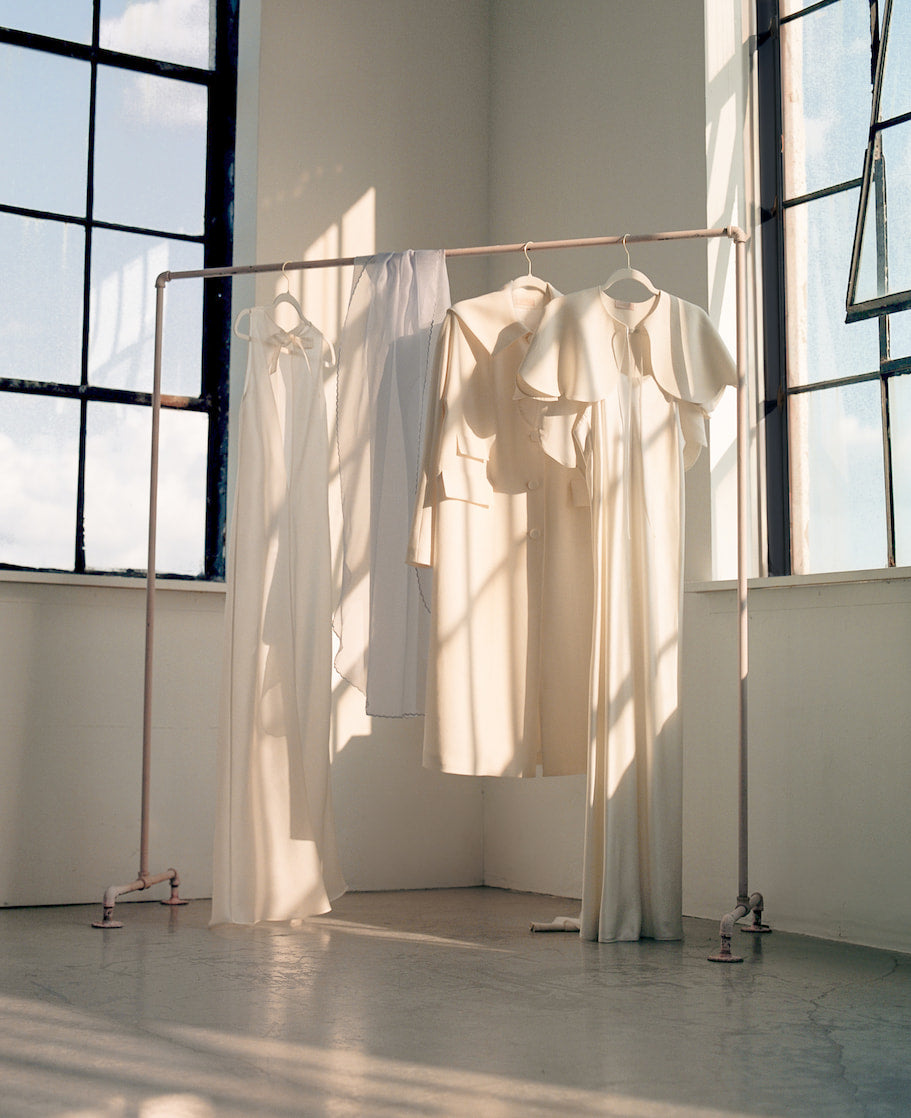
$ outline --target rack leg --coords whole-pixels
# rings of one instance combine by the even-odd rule
[[[720,943],[719,950],[716,954],[708,956],[708,961],[723,963],[742,963],[743,958],[732,953],[731,945],[734,925],[752,910],[754,925],[740,928],[742,932],[770,932],[772,928],[762,923],[763,899],[761,894],[755,893],[748,897],[740,896],[734,909],[722,918],[720,928]]]
[[[177,870],[171,867],[166,872],[156,875],[141,873],[134,882],[123,885],[112,885],[105,892],[103,899],[103,915],[101,920],[91,922],[94,928],[123,928],[122,922],[114,919],[114,910],[117,898],[127,893],[144,890],[154,885],[167,880],[171,885],[170,897],[160,902],[167,905],[181,905],[189,903],[180,898],[178,892],[180,882]]]

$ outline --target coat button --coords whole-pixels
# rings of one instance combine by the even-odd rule
[[[527,489],[533,491],[539,489],[540,483],[536,480],[532,479],[526,483]]]
[[[541,530],[537,528],[533,528],[528,531],[528,538],[535,540],[540,538],[542,534]]]

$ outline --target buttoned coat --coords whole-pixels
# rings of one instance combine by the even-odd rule
[[[424,764],[448,772],[479,775],[526,776],[584,772],[589,730],[588,676],[592,637],[592,585],[590,508],[585,478],[576,461],[557,461],[541,448],[549,425],[562,420],[563,404],[516,397],[516,374],[544,308],[557,296],[553,288],[528,276],[496,292],[456,304],[447,314],[437,351],[425,457],[413,523],[409,562],[434,567],[434,587],[425,717]]]

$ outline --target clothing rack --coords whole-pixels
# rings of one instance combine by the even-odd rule
[[[754,924],[743,931],[769,931],[762,921],[763,898],[759,893],[748,894],[748,754],[747,703],[748,651],[747,572],[749,549],[748,513],[749,503],[747,459],[749,434],[746,328],[746,233],[735,225],[726,227],[451,248],[443,250],[446,258],[478,256],[550,250],[686,240],[727,238],[734,243],[736,263],[737,475],[737,593],[739,693],[738,897],[734,909],[722,918],[720,950],[710,961],[740,962],[731,952],[732,927],[752,910]],[[117,897],[126,893],[140,891],[167,880],[171,885],[171,895],[163,904],[184,904],[179,895],[179,876],[175,868],[155,875],[149,873],[149,840],[152,694],[156,573],[156,544],[162,352],[165,289],[169,282],[187,279],[207,279],[355,265],[355,256],[258,264],[236,265],[160,273],[155,282],[156,294],[151,438],[144,690],[143,708],[140,867],[136,880],[126,885],[110,885],[103,897],[103,919],[94,923],[94,927],[115,928],[123,925],[112,918]]]

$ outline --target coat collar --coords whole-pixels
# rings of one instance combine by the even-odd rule
[[[617,304],[603,293],[599,286],[561,297],[550,304],[518,374],[520,389],[529,394],[549,399],[564,398],[587,404],[607,398],[616,387],[621,371],[627,328]],[[651,375],[666,395],[712,410],[726,384],[736,384],[736,371],[733,361],[706,313],[699,307],[662,291],[654,299],[650,310],[629,328],[629,344],[642,375]]]
[[[495,292],[457,303],[452,307],[450,312],[479,343],[489,355],[493,356],[507,348],[520,338],[531,337],[535,331],[521,320],[522,306],[516,306],[516,300],[521,294],[523,277],[519,277]],[[544,283],[544,290],[541,296],[544,307],[549,307],[561,294],[549,283]]]

